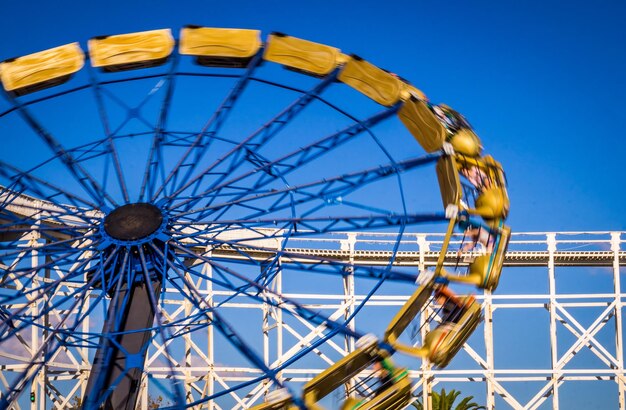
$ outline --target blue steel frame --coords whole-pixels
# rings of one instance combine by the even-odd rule
[[[408,225],[448,221],[442,212],[417,214],[407,211],[401,174],[435,163],[441,154],[432,154],[401,161],[394,160],[372,129],[395,115],[401,106],[392,106],[364,119],[356,118],[321,95],[336,82],[338,69],[320,80],[311,90],[302,90],[254,75],[262,63],[262,49],[239,74],[179,71],[180,56],[174,56],[160,73],[108,80],[90,67],[88,83],[39,98],[17,97],[1,91],[10,108],[0,113],[0,120],[18,115],[52,152],[52,158],[26,170],[11,164],[9,158],[0,158],[0,256],[8,259],[36,249],[44,260],[33,266],[19,264],[0,270],[0,346],[33,326],[41,327],[41,318],[61,307],[67,312],[61,322],[44,328],[48,337],[0,398],[1,409],[20,397],[48,358],[64,347],[90,347],[110,358],[112,349],[125,350],[116,340],[128,332],[119,329],[124,319],[119,313],[107,318],[107,305],[128,304],[129,293],[120,290],[141,282],[147,286],[150,307],[155,311],[154,324],[140,331],[153,333],[149,340],[159,339],[167,352],[170,339],[213,325],[252,365],[260,369],[264,375],[187,404],[173,365],[168,362],[174,408],[185,408],[208,402],[269,377],[276,386],[291,389],[276,375],[334,336],[341,335],[357,338],[363,335],[347,325],[385,281],[414,283],[417,276],[392,268],[404,230]],[[350,273],[375,281],[371,290],[347,320],[335,321],[269,289],[282,259],[290,268],[319,274],[345,276],[349,264],[330,259],[294,253],[287,249],[288,241],[304,236],[373,229],[395,229],[398,233],[389,264],[384,268],[353,266]],[[239,296],[266,303],[326,328],[325,334],[277,367],[270,368],[219,311],[220,305]],[[38,121],[31,109],[42,102],[91,89],[105,138],[68,149]],[[167,129],[177,79],[188,77],[205,77],[236,80],[233,87],[199,131]],[[238,142],[225,139],[220,134],[247,86],[254,82],[292,91],[298,98],[252,133]],[[378,166],[293,185],[287,179],[290,174],[322,158],[363,134],[369,136],[390,161]],[[351,120],[352,124],[276,158],[267,158],[262,149],[313,102],[318,102]],[[148,202],[157,206],[163,214],[163,224],[153,235],[134,241],[122,241],[108,236],[102,227],[103,217],[117,207],[134,202]],[[403,212],[387,210],[379,200],[373,204],[351,199],[350,195],[363,187],[396,177]],[[151,136],[149,152],[142,175],[131,175],[120,158],[119,146],[125,139]],[[159,307],[167,286],[175,289],[200,312],[190,317],[165,323]],[[111,85],[140,80],[158,80],[157,86],[134,108],[106,88]],[[234,291],[232,296],[210,307],[185,273]],[[197,252],[197,247],[229,247],[245,258],[235,262],[244,270],[254,265],[261,273],[252,279],[233,268],[233,261]],[[222,233],[241,228],[265,238],[281,240],[280,249],[270,249],[233,239],[223,240]],[[80,189],[72,190],[44,179],[37,174],[51,164],[64,167]],[[78,331],[81,322],[98,307],[106,317],[102,333]],[[106,388],[100,378],[84,408],[98,408],[115,388],[119,380]],[[34,206],[22,216],[11,209],[27,196],[52,204],[54,208],[44,211]],[[104,160],[107,168],[111,163],[117,185],[110,186],[106,169],[100,181],[87,170],[92,160]],[[215,140],[231,142],[232,147],[207,165],[201,165]],[[141,113],[144,106],[164,89],[156,121],[150,121]],[[127,116],[115,128],[107,110],[107,99],[123,108]],[[183,259],[192,259],[210,265],[216,275],[210,277],[188,267]],[[60,278],[35,285],[34,278],[42,271],[53,268],[63,273]],[[184,151],[169,170],[164,159],[168,147],[182,147]],[[149,342],[138,357],[129,354],[127,371],[142,368]],[[123,135],[123,127],[134,118],[149,130]],[[70,281],[77,284],[73,292],[52,301],[50,297]],[[259,262],[247,253],[251,250],[274,253],[271,259]],[[29,314],[29,302],[45,298],[45,306],[35,315]],[[324,209],[338,205],[347,211],[343,216],[324,215]],[[24,235],[34,231],[40,236],[35,245],[24,245]],[[141,180],[139,191],[133,194],[127,180]],[[87,292],[98,295],[87,307]],[[292,391],[297,406],[304,408],[296,392]],[[269,226],[276,230],[271,235],[261,229]],[[255,205],[259,200],[270,201],[270,205]],[[269,188],[280,180],[282,189]],[[235,218],[229,217],[234,209],[240,214]],[[253,169],[242,170],[244,163]]]

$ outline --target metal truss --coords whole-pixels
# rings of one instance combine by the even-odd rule
[[[623,348],[621,270],[626,263],[623,232],[521,233],[512,235],[500,289],[493,295],[488,292],[477,295],[482,304],[485,321],[448,368],[436,369],[425,363],[409,362],[416,395],[428,404],[430,392],[436,387],[471,383],[473,391],[482,390],[487,408],[535,409],[540,408],[565,408],[567,385],[585,386],[602,381],[615,382],[615,402],[625,410],[625,382]],[[213,289],[214,264],[205,263],[197,267],[203,275],[192,277],[187,274],[188,285],[201,294],[205,304],[250,317],[246,324],[250,332],[261,336],[264,367],[235,363],[229,364],[222,352],[225,341],[216,336],[213,313],[193,324],[203,330],[177,329],[180,337],[167,340],[153,339],[146,361],[138,408],[147,410],[149,399],[165,379],[175,378],[181,381],[188,399],[213,396],[218,389],[224,395],[200,406],[206,409],[245,409],[260,401],[275,386],[262,368],[280,368],[275,380],[303,383],[355,348],[353,337],[323,338],[327,325],[286,313],[296,308],[285,300],[298,300],[304,308],[321,311],[332,320],[349,319],[367,296],[358,292],[360,282],[368,279],[362,272],[385,263],[391,253],[387,248],[394,238],[375,233],[336,233],[326,239],[298,238],[300,247],[284,249],[274,264],[260,266],[267,281],[256,302],[232,291]],[[54,337],[47,329],[57,326],[66,330],[69,325],[60,321],[72,307],[66,299],[80,283],[65,281],[41,298],[27,296],[11,309],[25,308],[41,321],[14,333],[11,351],[0,351],[0,382],[7,386],[12,378],[24,368],[22,360],[38,354],[45,338]],[[86,345],[64,343],[39,368],[30,388],[34,398],[30,409],[54,408],[65,409],[85,394],[91,360]],[[524,356],[515,360],[514,346],[502,346],[498,336],[507,324],[497,321],[499,312],[516,312],[521,321],[530,312],[546,312],[548,320],[545,327],[534,329],[540,339],[549,342],[549,360],[544,367],[526,366]],[[23,291],[60,280],[66,272],[53,264],[42,263],[38,247],[46,247],[46,241],[35,230],[24,232],[12,257],[1,260],[2,268],[27,264],[40,269],[31,280],[13,280],[23,286],[15,291]],[[311,292],[304,282],[299,289],[285,287],[284,276],[291,265],[307,266],[307,255],[326,256],[330,267],[336,262],[342,273],[329,280],[337,280],[342,292],[323,294]],[[443,237],[437,234],[405,234],[394,263],[416,271],[435,264]],[[161,319],[170,323],[197,315],[198,307],[181,297],[178,289],[168,287],[162,298]],[[582,293],[558,292],[563,285],[581,292],[589,286],[572,284],[577,278],[570,277],[571,267],[577,267],[586,275],[611,275],[612,291]],[[405,285],[406,294],[376,293],[361,307],[369,312],[387,308],[395,310],[404,303],[413,287]],[[236,250],[225,249],[197,249],[198,254],[222,260],[238,260]],[[385,327],[386,323],[372,324],[377,318],[365,313],[354,316],[349,328]],[[292,360],[303,346],[312,346],[319,364],[311,367],[306,362]],[[518,293],[508,278],[519,277],[529,268],[534,270],[523,293]],[[80,325],[84,333],[97,331],[97,314],[92,311]],[[71,244],[86,249],[75,265],[91,256],[87,238]],[[269,260],[265,254],[272,251],[272,240],[267,240],[267,247],[255,249],[260,260]],[[427,310],[415,326],[425,332],[427,318],[432,311]],[[248,389],[231,391],[231,386],[249,382]],[[535,390],[519,394],[519,386],[531,385]],[[574,359],[585,352],[593,358],[581,362]],[[454,265],[455,255],[447,255],[447,265]],[[24,402],[14,404],[16,409],[24,408]],[[84,307],[74,315],[87,314]],[[40,309],[48,309],[47,314],[41,315]],[[502,366],[503,361],[514,365]]]

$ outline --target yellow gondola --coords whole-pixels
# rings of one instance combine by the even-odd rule
[[[81,69],[84,64],[84,54],[77,42],[20,57],[6,60],[0,64],[0,76],[4,89],[19,96],[61,84],[70,79],[72,75]]]
[[[318,402],[375,362],[380,361],[390,376],[389,387],[383,389],[373,397],[350,397],[342,405],[341,409],[378,410],[399,410],[405,408],[412,399],[411,388],[411,383],[406,369],[395,367],[391,361],[387,352],[379,347],[376,338],[372,336],[360,339],[356,350],[349,354],[321,373],[305,385],[303,391],[305,406],[311,410],[319,410],[323,409]]]
[[[329,46],[285,35],[281,33],[272,33],[268,37],[264,55],[265,60],[274,62],[282,65],[290,69],[306,74],[320,77],[328,74],[334,70],[338,65],[346,62],[350,58],[341,53],[339,49]]]
[[[89,40],[88,44],[92,67],[99,67],[108,72],[112,72],[157,66],[165,63],[172,52],[174,47],[174,40],[169,29],[163,29],[117,35],[95,37]]]
[[[504,219],[508,216],[509,208],[509,200],[505,185],[501,185],[495,180],[487,176],[485,177],[489,184],[480,187],[476,200],[472,207],[466,204],[459,210],[466,211],[468,214],[481,216],[486,222],[492,226],[497,226],[497,222]],[[444,208],[452,205],[460,207],[462,195],[459,172],[459,167],[457,159],[453,156],[445,156],[439,159],[437,166],[437,172]]]
[[[481,307],[471,295],[461,300],[465,307],[465,311],[459,321],[454,323],[446,322],[440,324],[426,335],[424,343],[424,347],[428,349],[428,358],[430,362],[441,368],[445,367],[461,348],[473,332],[482,319]]]
[[[472,157],[478,157],[482,151],[482,145],[478,137],[464,118],[458,113],[445,105],[434,105],[415,97],[405,101],[398,114],[402,122],[425,150],[430,153],[441,150],[446,142],[452,145],[456,154]]]
[[[479,138],[475,133],[471,126],[461,114],[445,104],[430,105],[433,112],[440,122],[445,126],[448,133],[447,141],[453,146],[456,154],[472,157],[476,157],[480,156],[483,147]]]
[[[391,106],[399,101],[405,88],[405,84],[396,76],[368,62],[357,56],[353,55],[344,66],[338,77],[338,80],[350,86],[380,104],[386,106]]]
[[[445,128],[433,113],[425,102],[414,97],[405,101],[398,113],[398,116],[405,126],[426,152],[430,153],[438,151],[442,149],[447,137],[447,133]]]
[[[455,159],[456,166],[460,173],[475,187],[478,192],[474,209],[468,209],[469,213],[481,216],[490,224],[495,228],[501,219],[505,219],[508,215],[510,204],[506,187],[506,180],[501,165],[490,156],[486,156],[480,159],[461,157]]]
[[[366,398],[349,398],[343,403],[342,410],[398,410],[406,408],[410,401],[412,396],[411,389],[411,381],[408,375],[407,369],[403,368],[396,368],[391,371],[392,384],[387,388],[372,397]]]
[[[260,30],[214,28],[189,25],[180,30],[180,41],[179,50],[180,54],[195,56],[198,64],[206,66],[223,67],[245,67],[261,48]]]
[[[457,317],[453,319],[444,317],[442,323],[427,333],[421,346],[410,346],[399,342],[398,338],[421,311],[431,295],[433,285],[426,285],[419,288],[396,315],[385,332],[384,341],[399,351],[417,357],[426,358],[432,363],[440,367],[445,367],[467,340],[482,318],[480,305],[476,302],[473,296],[458,298],[444,286],[436,291],[451,299],[457,309]]]
[[[442,276],[451,281],[472,284],[480,288],[493,291],[497,288],[504,260],[510,237],[511,231],[508,226],[503,225],[498,229],[498,233],[494,234],[495,238],[492,252],[477,256],[469,265],[466,275],[456,275],[450,274],[442,270]]]

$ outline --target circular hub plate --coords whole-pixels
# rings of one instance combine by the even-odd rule
[[[155,232],[160,227],[163,220],[163,216],[159,208],[153,205],[145,203],[136,203],[122,206],[116,209],[106,216],[104,223],[104,228],[107,234],[115,239],[123,241],[135,241],[149,236]]]

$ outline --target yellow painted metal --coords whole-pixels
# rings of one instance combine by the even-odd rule
[[[426,152],[430,153],[441,150],[446,139],[447,135],[446,129],[432,112],[424,101],[416,98],[412,98],[405,102],[399,111],[398,116],[405,126],[423,148]]]
[[[347,410],[360,409],[363,399],[362,397],[348,397],[342,404],[340,408],[340,410]]]
[[[369,366],[376,360],[385,359],[390,364],[389,353],[379,348],[378,343],[375,337],[361,339],[357,349],[341,359],[331,366],[306,383],[303,389],[303,397],[305,405],[309,409],[324,409],[317,403],[322,399],[345,383],[350,379]],[[364,407],[361,403],[356,406],[347,408],[372,409],[377,409],[381,410],[385,407]],[[354,403],[354,401],[347,403],[350,404]]]
[[[465,312],[457,323],[444,322],[426,335],[424,343],[424,347],[428,349],[428,358],[431,363],[441,368],[445,367],[456,354],[467,340],[473,332],[482,319],[481,307],[472,296],[464,298]]]
[[[172,52],[174,47],[174,41],[170,29],[164,29],[109,36],[101,36],[90,39],[88,44],[92,67],[100,67],[109,72],[151,67],[163,64]]]
[[[458,170],[471,169],[472,167],[476,167],[486,174],[487,178],[501,188],[506,186],[506,179],[503,170],[502,165],[491,156],[487,155],[481,158],[474,158],[463,155],[456,155],[455,158]]]
[[[472,130],[466,128],[462,128],[450,137],[449,141],[452,145],[456,153],[472,157],[476,157],[480,156],[483,148],[479,138]]]
[[[450,205],[459,205],[462,195],[459,173],[455,158],[452,156],[443,156],[438,161],[436,169],[443,205],[445,209]]]
[[[503,226],[497,241],[495,249],[490,258],[486,276],[483,281],[482,286],[484,288],[491,291],[495,291],[499,283],[499,279],[502,271],[503,265],[511,234],[511,229],[507,226]]]
[[[0,76],[4,89],[17,95],[21,95],[58,85],[68,80],[72,74],[80,70],[84,64],[84,54],[77,42],[5,61],[0,64]]]
[[[316,76],[325,76],[334,70],[341,61],[342,54],[339,49],[329,46],[289,36],[279,33],[273,33],[268,36],[264,53],[265,60],[277,63],[298,71]]]
[[[180,54],[186,55],[197,56],[196,60],[199,64],[207,66],[234,67],[244,67],[261,48],[260,30],[216,28],[194,26],[187,26],[180,30],[180,41],[179,50]]]
[[[450,242],[451,238],[454,233],[454,229],[456,225],[456,221],[453,217],[449,221],[448,226],[438,258],[436,267],[435,268],[435,276],[441,276],[443,271],[443,266]]]
[[[403,88],[401,92],[401,97],[400,97],[402,101],[407,101],[413,98],[419,99],[420,100],[427,101],[428,99],[425,93],[414,86],[406,82],[403,84]]]
[[[497,288],[503,265],[504,260],[510,237],[511,231],[509,227],[502,225],[500,220],[500,226],[499,231],[496,235],[496,242],[493,252],[477,256],[469,265],[467,274],[463,275],[454,275],[444,272],[442,274],[445,278],[451,281],[462,283],[472,284],[480,288],[493,291]]]
[[[412,398],[411,383],[407,369],[403,368],[399,368],[394,370],[392,374],[393,384],[387,389],[367,401],[355,404],[351,407],[343,407],[346,408],[364,410],[401,410],[406,408]]]
[[[356,56],[352,56],[345,65],[338,77],[338,79],[382,105],[387,106],[391,106],[400,100],[401,95],[404,83],[397,77]]]
[[[433,282],[419,287],[396,314],[385,331],[383,340],[397,350],[417,357],[423,357],[427,354],[427,350],[402,344],[397,340],[420,312],[431,296],[433,289]]]
[[[500,221],[505,219],[508,215],[510,204],[506,187],[506,179],[503,171],[501,165],[490,156],[486,156],[482,158],[470,158],[460,155],[455,157],[455,168],[464,174],[477,189],[478,193],[475,203],[475,208],[471,209],[466,209],[468,213],[481,216],[490,227],[497,228]],[[473,172],[475,181],[471,181],[471,176],[467,176]]]
[[[298,407],[293,404],[292,397],[288,393],[278,390],[268,394],[266,402],[252,407],[251,406],[250,410],[298,410]]]
[[[445,367],[469,337],[481,319],[481,309],[472,296],[464,297],[462,301],[465,311],[457,323],[446,322],[441,324],[433,330],[427,333],[422,346],[405,345],[396,340],[399,336],[420,312],[430,297],[433,289],[432,285],[419,288],[396,315],[385,332],[384,341],[388,343],[398,351],[417,357],[427,358],[434,364],[440,367]]]
[[[478,215],[484,218],[490,225],[499,220],[504,219],[508,216],[509,206],[509,200],[505,188],[495,186],[486,189],[480,193],[475,202],[475,209],[467,209],[468,213]]]

